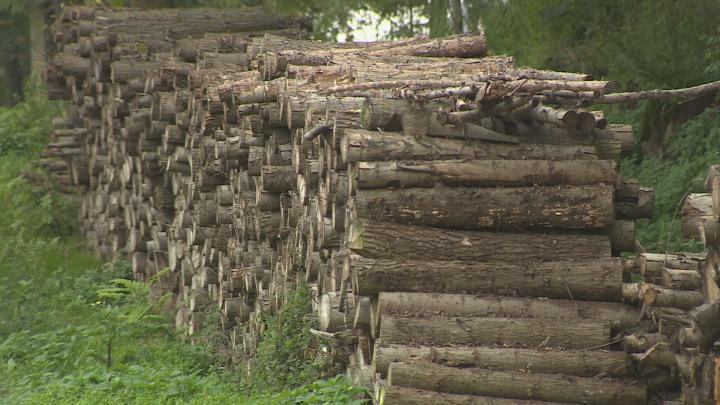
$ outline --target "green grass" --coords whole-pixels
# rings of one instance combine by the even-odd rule
[[[361,391],[339,376],[322,381],[324,364],[309,362],[301,353],[313,346],[308,331],[310,324],[308,291],[301,289],[291,294],[286,311],[267,318],[266,342],[262,344],[253,369],[259,372],[247,374],[219,361],[211,344],[189,344],[171,328],[171,320],[148,302],[149,285],[131,281],[128,263],[118,262],[114,266],[100,264],[75,237],[76,207],[72,199],[35,188],[18,175],[21,171],[34,170],[31,163],[47,140],[51,118],[63,112],[63,104],[48,102],[39,92],[31,92],[34,96],[12,109],[0,109],[0,285],[4,286],[0,299],[0,404],[228,404],[287,404],[352,403]]]

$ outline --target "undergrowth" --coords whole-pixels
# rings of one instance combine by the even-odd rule
[[[36,90],[27,101],[11,109],[0,109],[0,284],[4,287],[0,299],[0,404],[170,404],[181,403],[204,404],[321,404],[352,403],[362,391],[340,376],[321,381],[322,363],[307,361],[316,343],[311,342],[308,291],[303,289],[290,294],[286,310],[267,318],[266,342],[262,343],[251,373],[245,373],[218,362],[215,349],[211,344],[190,344],[171,328],[171,321],[148,302],[149,284],[131,281],[128,263],[101,265],[75,237],[76,209],[73,199],[35,188],[18,175],[23,171],[35,170],[30,163],[38,154],[49,134],[51,118],[62,112],[64,105],[49,102]]]
[[[682,200],[688,193],[705,193],[705,182],[709,166],[720,163],[720,108],[708,108],[704,112],[685,123],[670,138],[667,145],[665,156],[659,157],[647,157],[638,152],[622,161],[621,166],[623,177],[639,179],[641,185],[654,188],[656,193],[655,210],[653,219],[637,220],[637,237],[647,251],[664,252],[667,248],[671,251],[700,251],[704,248],[700,243],[683,239],[680,229],[680,216]]]

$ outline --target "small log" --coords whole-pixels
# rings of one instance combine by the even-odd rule
[[[648,306],[667,307],[689,310],[703,304],[703,296],[702,292],[666,289],[646,283],[624,283],[622,291],[624,302],[636,304],[643,304]]]

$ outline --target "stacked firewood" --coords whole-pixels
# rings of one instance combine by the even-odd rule
[[[571,403],[645,403],[677,381],[669,372],[622,350],[627,338],[657,332],[635,284],[628,283],[635,261],[620,262],[619,254],[635,250],[634,219],[651,216],[654,192],[618,175],[618,158],[633,149],[631,127],[608,124],[602,113],[580,108],[590,102],[616,102],[634,98],[624,93],[610,94],[615,83],[592,80],[587,75],[517,68],[509,56],[487,56],[484,36],[471,34],[441,39],[416,38],[394,42],[337,44],[301,40],[307,24],[304,19],[263,15],[258,10],[149,12],[68,8],[54,30],[62,50],[47,67],[50,95],[73,101],[68,117],[58,121],[43,166],[85,188],[81,213],[83,231],[102,257],[126,251],[137,279],[154,281],[158,293],[173,293],[177,324],[192,335],[217,313],[235,360],[250,361],[264,328],[261,315],[281,309],[288,291],[305,282],[313,292],[319,327],[312,331],[327,343],[334,361],[346,364],[349,377],[375,391],[376,399],[386,404],[489,401],[504,403],[532,400]],[[677,288],[670,274],[668,290]]]

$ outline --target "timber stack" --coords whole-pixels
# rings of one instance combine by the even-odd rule
[[[378,403],[555,403],[640,404],[680,398],[677,368],[655,359],[658,347],[643,343],[628,351],[626,341],[662,334],[663,324],[638,293],[642,286],[630,282],[637,260],[620,261],[621,253],[635,251],[634,220],[652,215],[654,192],[618,175],[618,158],[633,149],[632,128],[608,124],[601,112],[584,110],[584,105],[627,101],[628,93],[613,93],[616,84],[580,74],[518,68],[510,56],[487,56],[483,34],[369,43],[331,43],[302,40],[308,26],[306,19],[265,15],[256,10],[145,12],[80,8],[66,10],[54,31],[61,50],[47,67],[50,96],[72,100],[72,109],[66,119],[59,120],[41,165],[83,189],[81,221],[86,236],[103,258],[125,251],[139,280],[152,280],[158,293],[173,293],[177,325],[193,335],[211,312],[218,312],[236,362],[250,362],[263,330],[262,315],[280,310],[289,290],[305,283],[313,293],[319,327],[315,331],[352,380],[369,388]],[[703,303],[696,295],[674,299],[668,307],[686,310]],[[213,23],[194,24],[199,17]]]

